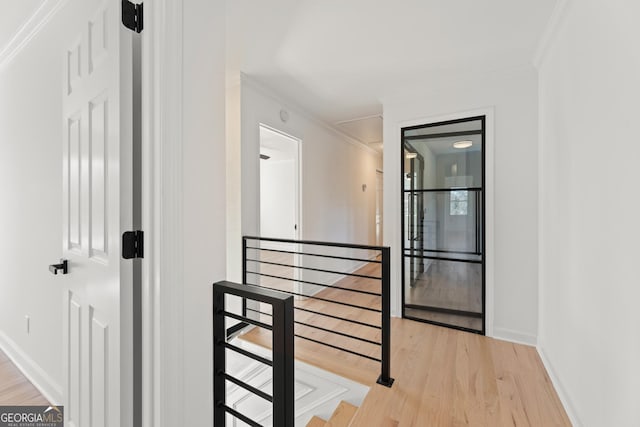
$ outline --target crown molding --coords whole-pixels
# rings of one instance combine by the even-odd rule
[[[557,35],[559,29],[567,16],[572,0],[558,0],[556,4],[539,42],[533,59],[533,64],[538,70],[543,65],[547,55]]]
[[[13,60],[44,27],[68,0],[45,0],[39,8],[35,12],[16,32],[8,43],[0,51],[0,71],[10,64]]]

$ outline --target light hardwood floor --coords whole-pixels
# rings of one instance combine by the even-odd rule
[[[392,344],[392,376],[397,380],[390,389],[374,384],[351,425],[356,426],[540,426],[567,426],[571,425],[535,348],[501,341],[477,335],[401,319],[393,319]]]
[[[395,379],[394,387],[388,388],[375,384],[381,366],[376,362],[298,338],[295,341],[297,359],[369,386],[371,389],[352,422],[352,426],[567,426],[571,425],[535,348],[395,317],[392,321],[391,346],[391,374]],[[379,339],[379,331],[337,320],[296,310],[296,320],[322,325],[326,328]],[[376,313],[355,310],[311,299],[295,301],[296,306],[326,313],[340,313],[354,320],[379,323]],[[377,347],[347,339],[330,333],[296,326],[297,331],[320,341],[337,345],[377,357],[380,351]],[[240,338],[270,348],[271,336],[269,332],[259,328],[254,328]],[[376,307],[380,303],[368,296],[351,293],[351,302]],[[338,286],[360,288],[357,278],[347,278],[337,283]],[[370,264],[358,272],[362,274],[374,274],[379,265]],[[329,299],[338,291],[326,288],[316,295]]]
[[[49,405],[49,403],[42,395],[26,378],[4,353],[0,350],[0,405],[13,405],[17,406],[34,405]]]
[[[392,326],[391,376],[396,379],[391,389],[375,384],[379,371],[379,364],[349,354],[299,339],[295,341],[297,359],[370,386],[371,390],[363,402],[351,425],[356,426],[553,426],[571,426],[568,418],[535,348],[468,333],[407,320],[393,318]],[[257,328],[241,337],[269,348],[270,336]]]

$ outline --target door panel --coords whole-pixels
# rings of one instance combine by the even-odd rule
[[[92,427],[104,427],[108,426],[108,416],[107,409],[109,386],[109,359],[108,355],[109,341],[109,329],[107,323],[101,320],[94,307],[89,306],[90,330],[90,342],[89,346],[90,352],[91,371],[89,376],[91,385],[90,416]]]
[[[484,332],[484,116],[466,119],[411,127],[402,129],[404,210],[402,218],[405,223],[402,253],[403,259],[403,316],[410,318],[480,333]]]
[[[130,311],[131,303],[132,271],[131,261],[121,260],[121,232],[131,228],[132,213],[131,186],[132,128],[131,109],[132,98],[131,85],[131,34],[120,24],[120,2],[116,0],[95,1],[73,0],[66,6],[74,8],[76,34],[65,50],[65,71],[63,85],[63,114],[64,132],[63,155],[63,254],[69,261],[69,271],[65,277],[64,346],[65,380],[64,403],[66,407],[67,425],[78,427],[129,427],[132,423],[131,405],[132,395],[132,328]]]
[[[68,175],[66,188],[68,196],[68,212],[67,216],[68,220],[68,235],[67,249],[81,250],[81,178],[81,156],[82,126],[80,112],[73,112],[67,120],[67,135],[68,144],[65,159],[67,165]]]
[[[67,334],[68,338],[67,349],[67,370],[66,368],[67,382],[66,393],[64,404],[66,405],[65,414],[67,418],[67,422],[70,427],[76,427],[80,425],[80,421],[81,371],[80,373],[81,365],[81,315],[82,309],[80,304],[76,299],[74,293],[69,291],[66,300],[67,311],[66,315],[68,327]]]
[[[90,256],[106,262],[108,258],[107,240],[108,236],[108,213],[109,201],[107,197],[107,162],[109,145],[108,134],[108,109],[109,105],[107,96],[101,96],[90,103],[89,107],[90,163],[90,214]]]

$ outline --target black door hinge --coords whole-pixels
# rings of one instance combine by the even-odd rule
[[[122,238],[122,257],[125,259],[144,258],[144,235],[143,231],[128,231],[123,233]]]
[[[143,3],[137,4],[132,2],[128,0],[122,0],[122,22],[126,28],[127,28],[138,33],[141,33],[143,29]]]

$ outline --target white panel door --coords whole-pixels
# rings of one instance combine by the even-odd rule
[[[69,261],[68,274],[64,277],[64,347],[65,377],[64,398],[66,425],[73,427],[130,427],[132,420],[132,344],[131,299],[132,271],[131,261],[121,259],[121,233],[131,227],[132,213],[132,182],[131,165],[132,149],[131,96],[131,33],[121,25],[120,0],[72,0],[66,5],[74,10],[74,37],[64,48],[63,117],[64,134],[63,151],[63,254]]]

